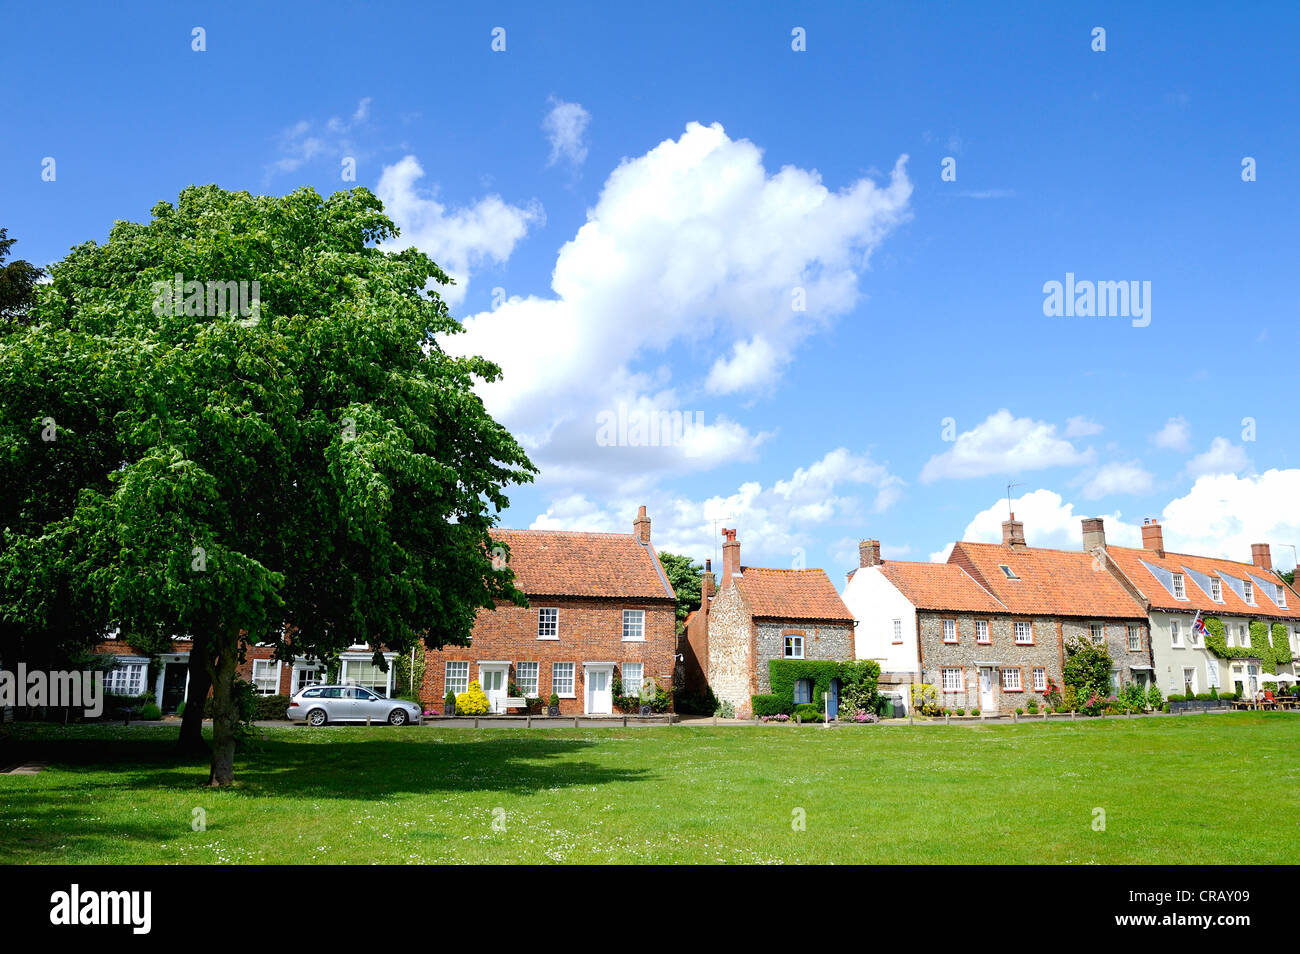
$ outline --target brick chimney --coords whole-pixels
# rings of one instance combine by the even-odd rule
[[[723,551],[723,566],[720,590],[725,591],[729,585],[733,576],[740,575],[740,544],[736,539],[737,530],[723,528],[722,532],[724,536]]]
[[[1271,552],[1269,543],[1257,543],[1251,545],[1252,553],[1252,563],[1256,566],[1268,571],[1272,570]]]
[[[1083,518],[1082,523],[1082,540],[1083,550],[1090,553],[1099,547],[1105,549],[1106,543],[1103,518]]]
[[[1141,529],[1142,535],[1143,548],[1152,551],[1159,557],[1163,558],[1164,552],[1162,529],[1156,518],[1146,518]]]
[[[879,540],[873,539],[860,541],[859,547],[860,559],[860,567],[864,567],[877,566],[881,564],[880,548],[880,544]]]
[[[706,559],[704,570],[701,574],[701,603],[700,612],[707,617],[709,610],[709,602],[715,593],[715,576],[711,567],[711,559]]]
[[[639,542],[645,544],[649,544],[651,535],[651,522],[646,512],[646,507],[643,505],[639,507],[638,514],[633,524],[633,529],[634,535]]]
[[[1018,547],[1026,547],[1024,532],[1023,523],[1015,519],[1014,513],[1010,513],[1010,519],[1002,523],[1003,539],[1003,545]]]

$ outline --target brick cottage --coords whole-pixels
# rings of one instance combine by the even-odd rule
[[[539,697],[544,704],[553,692],[559,697],[561,714],[611,714],[615,679],[620,681],[625,695],[635,695],[644,682],[651,680],[662,690],[672,689],[676,661],[675,594],[650,540],[651,522],[642,506],[630,534],[506,529],[492,531],[493,539],[507,546],[516,587],[529,598],[527,608],[508,603],[477,612],[470,646],[427,651],[422,699],[440,709],[447,690],[462,694],[471,681],[478,681],[498,712],[504,709],[513,683],[521,697]]]

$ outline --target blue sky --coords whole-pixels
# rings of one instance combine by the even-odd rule
[[[1231,5],[1098,5],[1065,11],[1047,5],[835,4],[740,13],[667,2],[633,15],[598,3],[545,12],[534,5],[490,5],[467,14],[393,3],[377,9],[351,4],[88,7],[57,29],[32,5],[8,11],[0,49],[13,88],[0,146],[0,216],[22,257],[44,264],[195,182],[276,194],[307,184],[326,194],[356,184],[378,191],[405,234],[461,278],[450,299],[471,332],[447,344],[500,360],[507,377],[483,396],[543,467],[539,483],[514,491],[506,525],[627,530],[638,503],[649,505],[657,544],[702,558],[714,552],[714,521],[738,527],[746,563],[826,567],[839,584],[861,537],[880,537],[886,558],[939,559],[952,539],[997,539],[1008,484],[1031,545],[1078,546],[1080,516],[1105,515],[1112,540],[1135,544],[1142,517],[1162,517],[1168,546],[1248,560],[1250,542],[1273,542],[1276,563],[1289,567],[1300,536],[1297,237],[1300,107],[1294,55],[1300,9],[1244,9]],[[1150,319],[1044,316],[1044,282],[1150,281]],[[605,446],[596,420],[620,408],[701,418],[673,447]],[[341,180],[343,157],[356,159],[356,183]],[[191,50],[193,28],[205,29],[206,51]],[[1256,160],[1256,181],[1242,181],[1243,158]],[[492,51],[493,28],[505,28],[505,51]],[[41,180],[44,157],[55,159],[55,181]],[[1105,28],[1105,52],[1093,51],[1093,28]],[[792,50],[793,28],[805,30],[806,50]],[[940,178],[950,156],[957,179]]]

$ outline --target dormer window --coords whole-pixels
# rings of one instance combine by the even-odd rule
[[[1222,583],[1220,579],[1216,578],[1211,578],[1211,598],[1217,602],[1223,602],[1222,591]]]
[[[1276,586],[1275,590],[1277,597],[1277,602],[1280,608],[1286,609],[1287,607],[1285,592],[1285,588],[1281,586]]]
[[[1183,574],[1175,573],[1172,578],[1173,582],[1173,594],[1176,599],[1185,600],[1186,596],[1185,582]]]
[[[1019,578],[1017,574],[1007,565],[999,565],[999,569],[1003,572],[1007,579],[1012,580],[1018,580]]]
[[[1253,585],[1251,581],[1247,580],[1243,581],[1244,593],[1244,597],[1246,602],[1253,605],[1256,603],[1255,599]]]

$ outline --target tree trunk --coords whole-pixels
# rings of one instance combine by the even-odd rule
[[[213,742],[209,786],[220,787],[234,784],[233,766],[236,744],[236,732],[240,716],[233,692],[238,656],[238,631],[228,634],[221,634],[212,671],[213,681]]]
[[[189,680],[178,746],[182,753],[208,753],[209,749],[202,736],[202,727],[207,696],[212,684],[200,640],[196,638],[192,646],[188,666]]]

